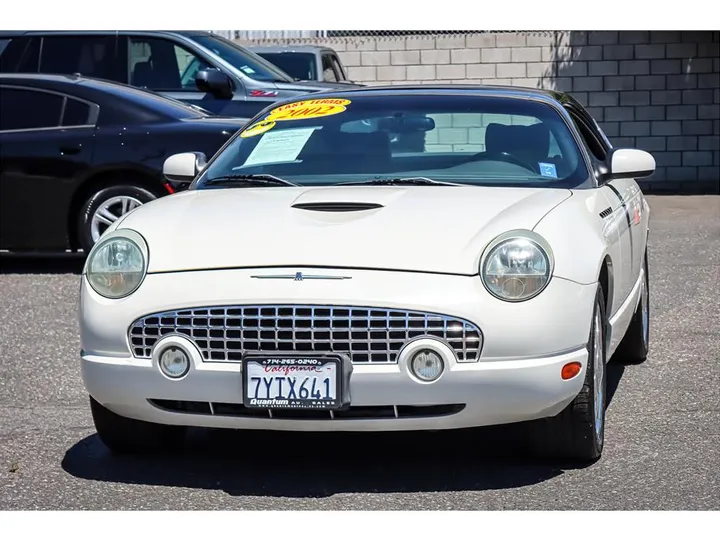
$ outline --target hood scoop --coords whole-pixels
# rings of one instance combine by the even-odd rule
[[[327,201],[325,202],[313,202],[297,203],[291,206],[297,209],[320,212],[356,212],[376,209],[385,207],[381,204],[377,203],[353,202],[331,201]]]
[[[408,191],[404,188],[392,186],[385,186],[381,187],[362,186],[341,186],[319,187],[306,190],[293,200],[291,204],[292,209],[304,210],[315,213],[318,215],[335,216],[366,212],[383,208],[391,204]]]

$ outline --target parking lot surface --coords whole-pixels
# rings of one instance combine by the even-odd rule
[[[651,286],[651,352],[646,364],[634,366],[611,365],[605,453],[600,461],[588,467],[574,468],[543,460],[524,448],[524,429],[488,429],[419,435],[278,435],[193,431],[186,448],[170,455],[145,458],[111,456],[95,434],[79,370],[77,298],[81,261],[0,258],[0,509],[200,509],[339,509],[349,510],[538,509],[720,509],[720,197],[651,196],[651,232],[649,262]]]

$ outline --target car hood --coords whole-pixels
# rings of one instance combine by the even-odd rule
[[[276,266],[291,267],[314,266],[400,270],[470,275],[477,274],[480,257],[486,245],[499,234],[514,229],[532,229],[547,212],[571,196],[571,191],[563,189],[531,188],[415,186],[340,186],[336,187],[285,187],[194,190],[159,199],[138,208],[127,215],[118,228],[138,231],[149,242],[149,273],[201,269]],[[348,208],[369,208],[347,212]],[[338,211],[338,204],[347,210]]]

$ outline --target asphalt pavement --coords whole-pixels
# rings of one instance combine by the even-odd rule
[[[112,457],[96,436],[80,376],[77,301],[81,261],[0,258],[0,510],[55,509],[164,509],[210,510],[214,509],[475,510],[520,509],[693,510],[720,509],[720,196],[651,196],[651,233],[649,259],[651,286],[651,353],[645,364],[625,367],[611,363],[605,451],[601,460],[590,466],[578,468],[542,459],[532,453],[522,429],[486,429],[424,435],[276,435],[198,430],[192,432],[186,448],[171,454],[148,458]]]

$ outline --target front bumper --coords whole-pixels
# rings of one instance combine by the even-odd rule
[[[170,380],[161,374],[153,360],[135,360],[131,358],[82,355],[82,376],[89,393],[114,412],[122,416],[160,423],[203,427],[305,431],[362,431],[435,430],[510,423],[555,415],[563,409],[578,393],[582,385],[587,358],[587,349],[582,349],[562,355],[538,359],[451,365],[436,382],[429,384],[417,383],[408,372],[406,362],[401,359],[398,364],[377,366],[354,366],[351,381],[352,407],[396,406],[399,417],[343,419],[339,417],[307,420],[263,417],[224,412],[221,404],[242,404],[241,364],[226,364],[195,362],[187,376],[179,381]],[[413,416],[401,414],[404,406],[414,407],[440,404],[465,405],[459,412],[452,414]],[[198,413],[168,411],[150,403],[148,399],[213,404]],[[560,378],[561,367],[572,360],[583,364],[583,371],[573,379],[566,381]]]
[[[350,280],[304,281],[251,279],[258,271],[224,270],[148,275],[137,293],[117,302],[98,297],[82,279],[80,311],[82,376],[88,392],[103,405],[121,416],[159,423],[205,427],[307,431],[377,431],[449,429],[519,422],[558,414],[579,392],[583,382],[588,354],[586,348],[596,287],[554,278],[543,293],[521,305],[502,302],[488,295],[477,277],[448,276],[374,271],[322,271],[353,276]],[[154,312],[194,307],[261,303],[376,306],[443,313],[474,322],[483,332],[483,344],[479,362],[458,363],[449,351],[444,374],[434,383],[420,383],[408,373],[408,355],[400,355],[396,364],[354,364],[350,382],[351,408],[364,414],[353,418],[328,415],[311,419],[252,414],[242,410],[242,376],[239,362],[204,362],[199,352],[194,356],[189,374],[181,380],[169,380],[159,371],[155,360],[133,357],[128,340],[128,327],[138,318]],[[583,370],[571,380],[561,379],[561,367],[570,362],[580,362]],[[183,407],[192,402],[197,412],[180,412],[154,405],[148,400],[163,400]],[[454,411],[422,410],[421,406],[458,405]],[[384,408],[381,416],[375,407]],[[386,415],[388,406],[394,414]]]

